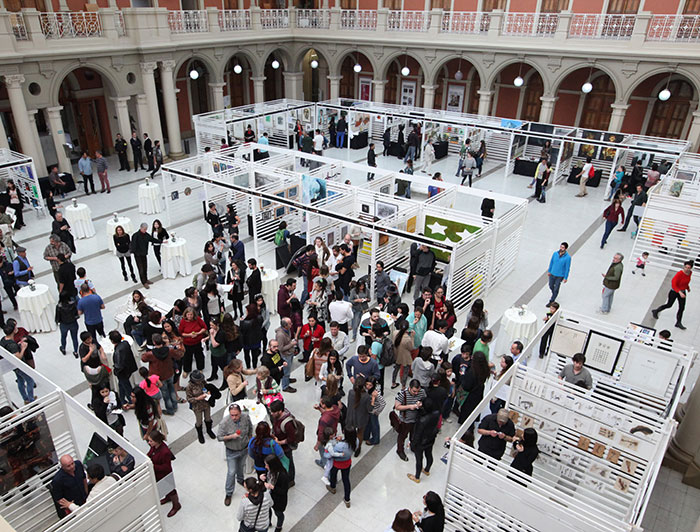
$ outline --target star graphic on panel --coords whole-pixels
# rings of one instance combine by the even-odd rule
[[[427,226],[433,234],[440,234],[446,236],[445,233],[446,228],[447,230],[447,226],[443,226],[436,221],[432,224]]]
[[[459,241],[469,238],[469,236],[473,233],[471,233],[465,228],[463,231],[455,233],[455,235],[459,237]]]

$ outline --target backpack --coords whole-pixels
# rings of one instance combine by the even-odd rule
[[[381,354],[379,358],[379,362],[385,367],[392,365],[396,360],[395,350],[393,342],[389,335],[382,340],[382,350]]]
[[[592,164],[591,167],[589,171],[588,176],[589,178],[593,178],[595,174],[595,169]]]
[[[288,421],[292,421],[294,423],[295,435],[295,443],[289,446],[294,450],[298,449],[298,444],[305,440],[305,427],[303,423],[290,414],[285,420],[285,425]]]
[[[280,229],[276,231],[274,238],[274,245],[279,246],[284,242],[285,238],[284,233],[285,235],[285,231],[286,230]]]

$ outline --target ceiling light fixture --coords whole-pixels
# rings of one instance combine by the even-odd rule
[[[193,80],[196,80],[200,77],[200,73],[198,69],[196,68],[192,68],[189,73],[189,77]]]
[[[274,59],[273,60],[271,63],[271,67],[274,69],[278,69],[280,66],[280,64],[278,60]]]
[[[524,80],[521,74],[522,72],[522,61],[520,64],[518,76],[514,79],[513,83],[516,87],[520,87],[524,84]]]
[[[362,71],[362,67],[360,63],[358,62],[356,62],[353,67],[354,72],[359,73]]]
[[[312,59],[310,63],[311,68],[314,69],[318,68],[319,64],[319,63],[316,59]]]
[[[463,79],[463,74],[461,70],[461,63],[462,57],[460,56],[459,60],[458,69],[456,73],[455,74],[455,80],[459,81]]]
[[[241,65],[237,63],[236,63],[233,68],[234,73],[237,74],[241,74],[243,69]]]
[[[670,90],[669,89],[670,80],[673,73],[669,73],[669,76],[667,80],[666,86],[663,90],[659,92],[658,97],[660,101],[668,101],[671,96],[672,95]]]
[[[589,75],[587,81],[582,85],[581,90],[584,94],[587,94],[591,92],[593,88],[593,86],[591,82],[592,70],[593,66],[591,66],[589,71]]]
[[[405,52],[404,57],[405,57],[404,66],[401,70],[401,74],[405,77],[409,75],[410,74],[410,70],[408,66],[407,65],[407,55]]]

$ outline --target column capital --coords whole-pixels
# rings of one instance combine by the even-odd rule
[[[386,80],[378,79],[372,79],[371,82],[373,85],[378,86],[384,86],[387,82]]]
[[[24,75],[20,74],[11,74],[9,75],[4,75],[4,79],[5,83],[8,88],[20,88],[22,83],[24,83],[25,79]]]
[[[58,106],[54,107],[49,107],[46,109],[49,114],[49,116],[56,115],[60,116],[60,112],[63,108],[63,106]]]
[[[614,110],[612,111],[626,111],[630,106],[629,104],[615,103],[614,103],[609,106]]]
[[[693,122],[697,122],[700,123],[700,110],[697,110],[692,113],[693,118]]]
[[[438,87],[438,85],[429,85],[425,84],[420,86],[426,91],[435,91]]]
[[[543,104],[548,103],[546,104],[551,104],[555,103],[558,99],[558,97],[548,96],[541,96],[539,99]]]
[[[330,81],[339,81],[344,77],[341,75],[328,75],[327,78]]]
[[[290,79],[294,80],[295,79],[299,79],[303,78],[304,73],[302,72],[283,72],[283,75],[285,79]]]
[[[222,82],[220,83],[210,83],[208,84],[210,88],[222,90],[226,85],[226,83]]]
[[[131,98],[130,96],[123,96],[119,97],[110,97],[108,98],[116,104],[126,105]]]
[[[493,92],[494,91],[486,90],[478,90],[477,92],[482,99],[489,98],[492,96]]]
[[[148,61],[150,62],[141,62],[140,65],[141,70],[143,74],[149,74],[153,75],[153,71],[157,68],[157,62],[153,61]]]
[[[173,60],[163,60],[165,61],[161,61],[161,65],[162,69],[166,72],[170,72],[175,68],[176,62]]]
[[[250,79],[255,83],[261,83],[265,81],[267,77],[263,76],[258,76],[260,77],[251,77]]]
[[[36,113],[40,110],[36,109],[28,109],[27,112],[28,115],[30,120],[32,122],[36,120]]]
[[[136,97],[137,104],[147,104],[147,96],[144,94],[137,94]]]

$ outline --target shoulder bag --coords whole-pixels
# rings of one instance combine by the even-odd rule
[[[395,409],[392,409],[389,415],[390,422],[392,427],[396,432],[400,433],[404,422],[400,418]],[[406,404],[406,397],[407,389],[402,392],[404,393],[403,398],[402,405],[405,406]]]

